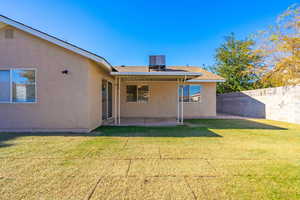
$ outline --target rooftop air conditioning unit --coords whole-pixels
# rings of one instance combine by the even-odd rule
[[[149,57],[149,72],[150,70],[159,71],[165,71],[166,69],[166,62],[165,55],[152,55],[150,56]]]

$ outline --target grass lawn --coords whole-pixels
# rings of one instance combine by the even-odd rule
[[[286,123],[264,120],[189,120],[186,126],[172,127],[100,127],[90,134],[44,133],[37,134],[15,133],[0,133],[0,199],[113,199],[258,199],[300,199],[300,126]]]

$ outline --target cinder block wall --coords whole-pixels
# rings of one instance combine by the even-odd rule
[[[220,113],[226,113],[230,114],[250,117],[263,118],[274,120],[284,121],[294,123],[300,123],[300,85],[295,86],[271,88],[254,90],[245,91],[241,92],[231,93],[222,94],[217,96],[217,111]]]

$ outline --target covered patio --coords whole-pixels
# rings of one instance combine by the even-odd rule
[[[116,125],[129,126],[133,125],[138,126],[173,126],[183,124],[184,120],[184,115],[183,117],[184,109],[184,102],[179,100],[183,98],[183,89],[181,85],[187,84],[187,81],[202,75],[202,73],[196,72],[163,72],[111,72],[111,75],[115,76],[114,106],[114,117],[111,121],[107,122],[107,125]],[[122,107],[122,101],[125,100],[121,98],[127,98],[121,90],[124,84],[129,83],[134,84],[153,83],[162,83],[166,82],[171,83],[176,87],[176,91],[173,90],[172,95],[175,95],[174,99],[177,103],[174,106],[174,111],[176,108],[176,117],[160,117],[162,116],[148,117],[141,116],[135,117],[131,117],[125,116],[121,113]],[[137,107],[133,107],[133,109],[138,109],[138,105],[139,106],[144,103],[136,103]],[[154,107],[162,106],[164,105],[155,104],[157,105],[152,105],[154,109]],[[178,92],[180,88],[181,92]],[[148,105],[145,102],[144,105]],[[158,93],[154,95],[159,95]]]

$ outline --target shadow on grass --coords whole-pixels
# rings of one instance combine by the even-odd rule
[[[107,136],[128,137],[223,137],[211,131],[207,128],[189,127],[185,126],[165,127],[150,127],[128,126],[119,126],[115,127],[109,126],[100,127],[95,130],[95,132],[99,132],[102,134],[99,136]]]
[[[224,137],[217,134],[210,129],[245,129],[278,130],[288,130],[285,128],[279,127],[250,120],[242,119],[193,119],[191,120],[185,120],[185,126],[167,127],[148,127],[126,126],[118,126],[114,127],[110,126],[106,126],[100,127],[94,130],[96,132],[100,132],[102,137],[103,136],[131,137]]]
[[[8,147],[14,145],[5,142],[10,141],[20,137],[50,137],[54,136],[59,137],[101,137],[105,136],[124,137],[190,137],[217,137],[221,138],[222,136],[212,131],[211,129],[253,129],[284,130],[288,129],[275,126],[257,122],[249,120],[240,119],[236,120],[230,119],[195,119],[191,120],[186,120],[186,126],[164,127],[149,127],[127,126],[105,126],[97,128],[93,132],[89,133],[0,133],[0,148]]]
[[[186,123],[197,127],[203,127],[211,129],[250,129],[275,130],[287,130],[289,129],[285,128],[268,124],[246,119],[192,119],[190,120],[185,120]]]
[[[144,127],[128,126],[124,127],[120,126],[116,127],[108,126],[107,127],[103,126],[98,128],[90,133],[30,133],[0,133],[0,148],[9,147],[15,144],[10,144],[5,142],[11,141],[20,137],[105,137],[103,136],[110,137],[223,137],[211,131],[206,128],[193,128],[184,126],[168,127]]]
[[[3,132],[2,134],[0,131],[0,148],[2,148],[12,146],[16,144],[5,143],[11,141],[18,138],[23,137],[62,137],[74,137],[78,136],[83,137],[95,137],[95,135],[90,133],[51,133],[42,132],[34,133],[21,132],[15,133],[7,133]]]

